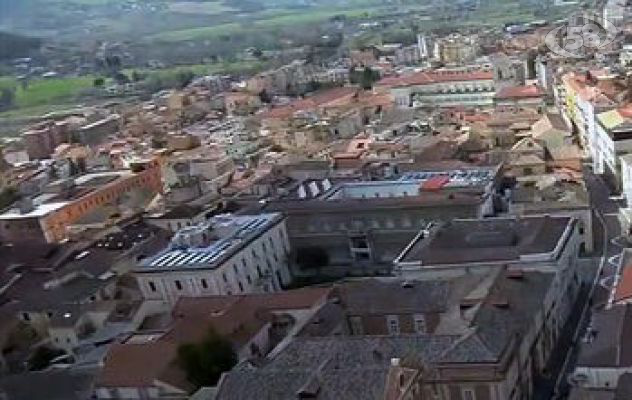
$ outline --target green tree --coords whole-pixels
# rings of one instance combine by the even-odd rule
[[[9,206],[19,199],[19,194],[15,187],[11,186],[8,186],[0,191],[0,209],[2,209]]]
[[[224,372],[229,371],[238,361],[237,356],[231,344],[228,340],[211,330],[203,341],[199,343],[190,343],[181,345],[178,349],[178,362],[185,371],[188,379],[191,383],[199,387],[208,386],[214,386]]]
[[[50,361],[59,356],[60,356],[66,353],[62,350],[54,349],[47,347],[43,346],[38,348],[31,356],[28,361],[29,370],[33,371],[37,371],[41,370],[45,368],[49,365]]]

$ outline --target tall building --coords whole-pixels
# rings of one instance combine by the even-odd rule
[[[200,224],[184,228],[176,233],[169,247],[156,255],[142,260],[133,271],[145,299],[166,301],[173,304],[181,297],[240,294],[279,291],[290,282],[287,258],[290,250],[284,217],[277,213],[249,216],[218,215]]]

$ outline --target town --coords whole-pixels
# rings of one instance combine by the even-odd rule
[[[0,399],[13,400],[187,400],[308,399],[453,400],[632,400],[632,4],[624,0],[602,0],[581,4],[555,1],[555,7],[569,7],[564,18],[504,24],[497,29],[447,29],[415,33],[414,42],[370,44],[328,53],[326,63],[305,54],[245,49],[252,57],[284,60],[246,74],[217,73],[183,77],[177,88],[158,87],[150,94],[43,113],[23,126],[2,125],[16,134],[2,138],[0,165]],[[95,83],[116,94],[139,91],[133,82]],[[441,10],[445,18],[478,5],[467,0]],[[366,19],[352,31],[378,29],[384,21]],[[126,11],[165,6],[130,1]],[[26,71],[33,60],[23,57],[12,64]]]

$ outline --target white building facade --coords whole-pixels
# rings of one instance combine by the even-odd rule
[[[164,301],[171,304],[175,303],[179,297],[191,297],[280,291],[291,282],[288,264],[288,256],[290,249],[284,217],[276,213],[251,216],[237,216],[223,215],[214,217],[209,221],[197,226],[184,229],[178,232],[172,241],[170,248],[153,257],[142,261],[134,271],[135,276],[145,299]]]

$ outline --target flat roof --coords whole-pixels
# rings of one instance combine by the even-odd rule
[[[139,272],[147,272],[167,270],[209,268],[217,268],[227,259],[231,257],[247,244],[283,219],[282,213],[268,213],[266,214],[238,216],[228,215],[219,215],[200,225],[185,228],[177,233],[169,247],[156,255],[142,261],[135,270]],[[204,247],[187,247],[178,242],[178,235],[201,234],[206,233],[219,237]]]
[[[36,218],[45,216],[52,212],[56,211],[64,207],[70,203],[66,201],[67,202],[61,202],[47,203],[41,204],[35,207],[32,211],[25,213],[21,213],[19,207],[12,208],[1,214],[0,215],[0,220],[26,219],[27,218]]]
[[[546,253],[553,251],[563,237],[567,228],[572,221],[570,217],[535,216],[519,218],[494,218],[475,220],[455,220],[442,226],[425,238],[419,234],[398,258],[398,262],[409,263],[419,262],[424,265],[460,264],[487,262],[515,261],[519,259],[521,255]]]
[[[75,178],[74,185],[67,193],[42,193],[33,199],[34,210],[26,213],[21,213],[18,204],[0,215],[0,220],[8,220],[34,218],[43,217],[64,207],[74,201],[92,192],[121,178],[136,175],[127,169],[120,171],[111,171],[99,173],[91,173]]]
[[[416,196],[423,191],[439,191],[443,189],[470,188],[477,188],[484,187],[494,180],[497,172],[497,168],[477,168],[473,169],[464,169],[429,171],[413,171],[404,173],[398,180],[386,181],[354,182],[339,183],[325,198],[329,200],[398,197]]]

